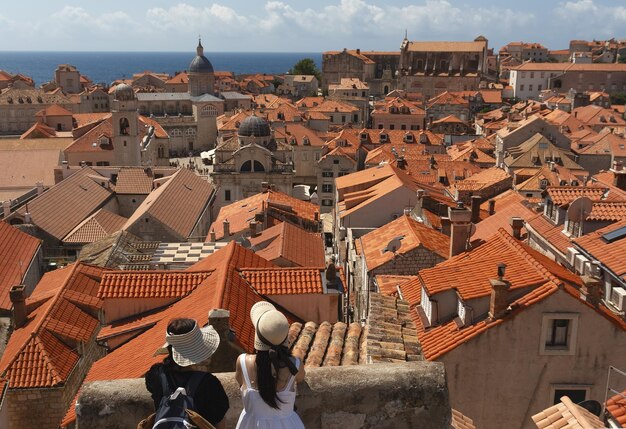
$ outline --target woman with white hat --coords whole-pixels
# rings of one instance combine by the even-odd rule
[[[237,359],[236,370],[236,378],[240,386],[244,407],[236,427],[242,429],[252,428],[257,429],[303,429],[304,425],[294,410],[295,396],[295,383],[304,380],[305,372],[298,358],[292,357],[287,347],[288,341],[289,324],[285,316],[269,302],[258,302],[251,308],[251,317],[255,330],[255,355],[243,354]]]
[[[192,377],[198,382],[193,399],[194,411],[218,429],[223,429],[225,425],[224,417],[229,407],[229,401],[221,383],[217,378],[206,370],[211,357],[218,347],[220,339],[218,334],[211,325],[201,328],[194,319],[179,318],[169,321],[166,333],[166,344],[154,354],[167,354],[163,362],[153,365],[145,376],[146,387],[150,392],[157,410],[164,395],[162,374],[165,374],[168,386],[173,391],[180,387],[188,386]],[[198,372],[203,373],[202,377],[197,376]]]

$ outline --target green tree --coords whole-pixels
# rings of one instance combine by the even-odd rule
[[[611,104],[620,105],[625,105],[626,103],[626,94],[622,93],[615,93],[610,95],[610,98]]]
[[[296,63],[289,71],[289,74],[294,75],[314,75],[320,82],[321,78],[321,74],[314,60],[310,58],[304,58]]]

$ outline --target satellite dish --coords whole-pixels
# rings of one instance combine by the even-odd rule
[[[591,212],[593,204],[592,200],[587,197],[579,197],[572,202],[569,207],[567,211],[567,218],[569,221],[578,222],[584,221]]]
[[[391,239],[384,250],[384,253],[388,251],[394,253],[401,247],[401,241],[403,237],[402,236]]]
[[[576,405],[578,405],[583,408],[595,415],[599,417],[601,414],[602,410],[602,406],[598,401],[594,400],[585,400]]]

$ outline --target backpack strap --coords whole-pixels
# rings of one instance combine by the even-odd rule
[[[188,397],[194,398],[196,392],[202,380],[207,373],[199,371],[194,371],[188,381],[185,387],[185,391]]]
[[[166,372],[163,367],[162,365],[159,369],[159,377],[161,384],[162,392],[163,396],[169,395],[172,393],[169,381]]]

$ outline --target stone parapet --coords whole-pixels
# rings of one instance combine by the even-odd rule
[[[298,385],[297,410],[307,428],[342,429],[373,428],[387,428],[402,429],[407,428],[438,429],[450,427],[451,413],[445,374],[443,364],[430,362],[410,362],[397,364],[380,364],[337,367],[308,368],[305,382]],[[153,412],[153,403],[141,378],[90,383],[84,386],[80,395],[77,410],[77,429],[118,429],[135,427],[138,421]],[[230,409],[226,417],[226,427],[234,427],[242,408],[241,394],[233,373],[216,374],[222,383],[230,399]]]

